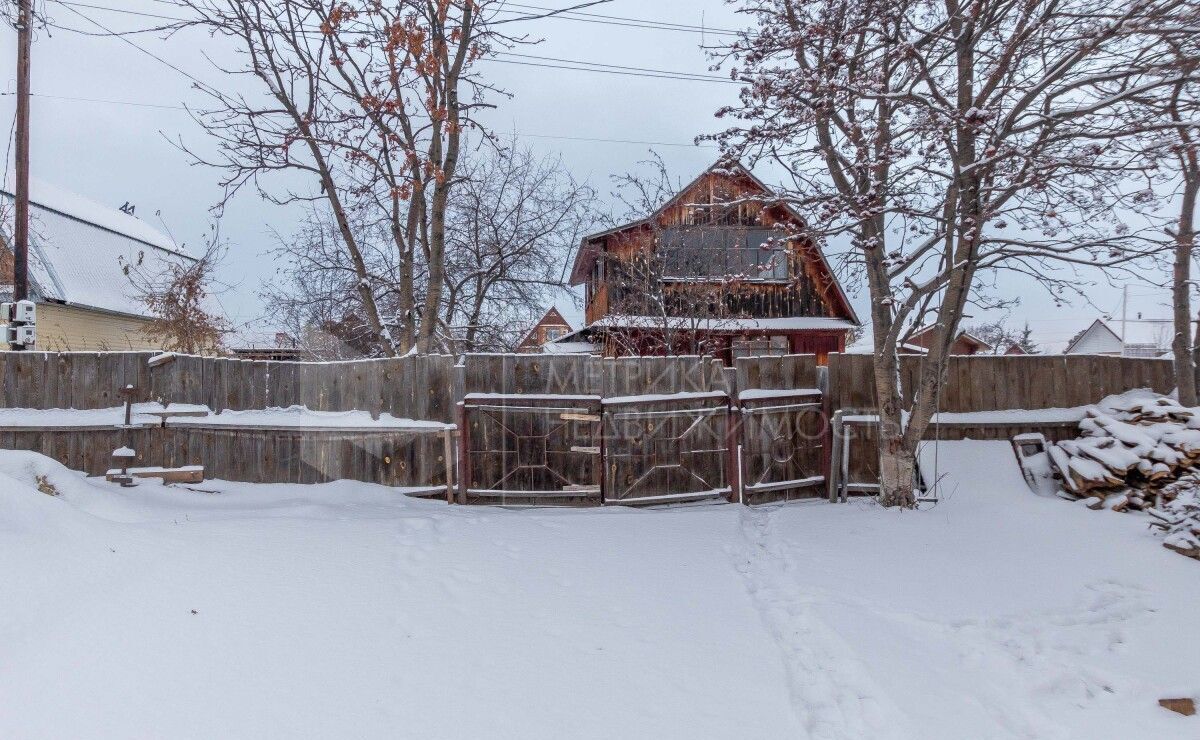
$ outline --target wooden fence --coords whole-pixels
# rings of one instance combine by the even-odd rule
[[[299,405],[322,411],[361,410],[420,420],[462,424],[458,406],[468,394],[589,396],[603,398],[721,392],[739,407],[779,405],[779,400],[740,401],[740,392],[820,388],[821,413],[791,412],[758,427],[742,472],[751,482],[802,479],[824,472],[832,446],[822,426],[836,410],[870,412],[875,402],[870,355],[830,355],[828,368],[818,368],[812,356],[738,358],[733,368],[723,368],[717,359],[694,357],[604,359],[586,356],[468,354],[457,367],[448,355],[330,363],[295,363],[181,356],[150,364],[153,353],[0,353],[0,407],[93,409],[120,406],[120,388],[135,385],[138,400],[202,404],[216,411]],[[445,482],[445,449],[439,437],[398,432],[260,429],[240,431],[177,427],[159,431],[133,430],[142,465],[206,464],[209,475],[233,480],[315,482],[343,477],[392,485],[435,486]],[[1167,392],[1173,387],[1170,361],[1089,356],[952,357],[940,393],[939,410],[945,413],[1080,406],[1135,387]],[[122,434],[110,430],[37,430],[0,428],[0,447],[35,449],[89,473],[103,472]],[[1018,431],[1043,431],[1055,439],[1072,433],[1072,424],[1012,426],[984,423],[940,428],[940,438],[1007,438]],[[865,482],[873,477],[875,453],[870,429],[862,432],[851,463],[852,477]],[[604,434],[593,424],[589,439],[559,439],[568,451],[600,448]],[[902,357],[901,382],[909,390],[925,358]],[[521,454],[516,441],[497,444],[502,458]],[[728,485],[728,471],[715,469],[704,477]],[[555,435],[555,430],[531,427],[525,438]],[[481,428],[475,447],[497,447]],[[639,451],[654,448],[654,439],[639,437]]]
[[[939,395],[938,410],[948,413],[1013,409],[1068,408],[1095,403],[1108,395],[1135,388],[1149,388],[1163,394],[1174,389],[1173,368],[1170,360],[1078,355],[978,356],[950,357]],[[828,394],[831,409],[870,410],[876,405],[872,355],[834,354],[828,358]],[[920,355],[901,356],[901,381],[906,395],[910,393],[926,360]]]
[[[131,384],[138,390],[135,400],[208,405],[213,411],[255,409],[301,405],[320,411],[366,410],[376,417],[383,411],[398,417],[450,422],[454,414],[454,360],[451,356],[437,355],[326,363],[259,361],[178,355],[153,367],[148,361],[155,353],[141,352],[99,353],[0,352],[0,370],[3,374],[0,408],[105,408],[122,404],[120,389]]]
[[[490,354],[469,354],[463,360],[463,393],[596,395],[604,397],[729,390],[720,360],[698,356],[604,358],[580,355]]]

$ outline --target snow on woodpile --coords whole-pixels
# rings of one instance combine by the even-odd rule
[[[1200,409],[1187,408],[1168,397],[1140,390],[1106,398],[1096,406],[1088,407],[1079,425],[1081,437],[1048,446],[1047,454],[1064,488],[1062,497],[1082,501],[1088,508],[1148,512],[1154,520],[1154,525],[1166,533],[1164,546],[1200,559],[1200,507],[1195,490],[1200,483]]]
[[[1153,508],[1146,509],[1153,519],[1151,526],[1164,533],[1163,546],[1189,557],[1200,559],[1200,475],[1194,472],[1163,488],[1163,498],[1167,501],[1161,509]]]

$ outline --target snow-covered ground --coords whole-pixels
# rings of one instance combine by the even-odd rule
[[[1034,495],[1022,483],[1005,442],[942,443],[937,459],[943,501],[919,513],[883,510],[866,501],[746,508],[726,504],[662,510],[505,510],[412,500],[381,487],[346,482],[316,486],[207,483],[189,488],[146,484],[130,490],[86,479],[32,453],[0,452],[0,737],[756,738],[1197,738],[1200,716],[1185,718],[1157,707],[1159,697],[1200,696],[1200,566],[1159,546],[1141,520]],[[60,492],[56,498],[37,492],[38,475]]]

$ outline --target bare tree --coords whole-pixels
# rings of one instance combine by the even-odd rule
[[[968,304],[982,299],[977,282],[984,273],[1005,269],[1035,278],[1059,297],[1076,287],[1075,266],[1116,268],[1137,257],[1118,213],[1130,196],[1121,189],[1133,165],[1110,144],[1117,131],[1108,123],[1123,104],[1146,89],[1170,84],[1184,75],[1152,75],[1167,64],[1148,27],[1159,27],[1181,3],[1174,0],[1137,0],[1116,6],[1107,0],[991,0],[924,2],[881,0],[745,0],[739,8],[757,23],[726,51],[736,79],[746,82],[739,104],[719,112],[748,122],[717,137],[730,151],[780,164],[791,178],[790,198],[820,236],[851,235],[853,263],[864,272],[870,294],[880,435],[881,503],[913,507],[916,449],[931,419],[950,348]],[[936,330],[927,360],[909,396],[900,385],[897,345],[907,328],[929,315]]]
[[[277,266],[275,275],[264,284],[260,294],[274,320],[316,357],[343,360],[346,356],[371,357],[387,355],[380,337],[365,321],[358,267],[350,257],[339,234],[339,228],[325,208],[313,208],[295,234],[277,237],[277,245],[271,252]],[[349,221],[371,288],[371,297],[383,316],[399,315],[400,254],[396,252],[386,225],[381,225],[373,212],[363,217],[357,209],[349,213]]]
[[[546,304],[564,296],[563,265],[574,244],[596,223],[595,191],[571,178],[557,157],[536,157],[532,151],[513,142],[511,147],[469,158],[462,168],[462,178],[451,199],[447,219],[447,259],[444,309],[448,333],[460,351],[512,350],[521,333],[513,329],[539,317]]]
[[[1035,354],[1039,351],[1037,345],[1032,338],[1032,330],[1027,322],[1019,329],[1012,327],[1002,320],[992,321],[966,327],[965,331],[989,344],[993,354],[1002,354],[1007,350],[1014,346],[1018,347],[1027,354]]]
[[[562,265],[568,250],[594,222],[593,191],[571,179],[556,158],[536,158],[528,149],[477,150],[462,166],[463,175],[448,207],[446,268],[439,334],[446,348],[453,351],[508,350],[520,339],[518,329],[562,292]],[[364,323],[357,286],[358,272],[340,243],[336,227],[324,210],[312,212],[297,235],[281,239],[274,253],[280,265],[276,278],[264,286],[263,296],[275,315],[296,337],[316,326],[340,341],[342,349],[354,348],[372,357],[380,353],[370,328]],[[404,254],[394,248],[390,222],[380,221],[373,206],[350,211],[350,224],[370,278],[373,299],[385,316],[394,316],[402,324],[411,286],[423,293],[429,277],[422,262],[407,266]]]
[[[232,95],[204,86],[213,103],[194,116],[219,143],[218,157],[207,157],[188,147],[195,160],[225,169],[225,201],[249,182],[273,202],[317,204],[328,210],[354,273],[363,320],[384,355],[405,351],[413,344],[423,353],[440,347],[445,270],[447,209],[462,154],[464,132],[479,125],[473,115],[491,88],[479,77],[478,62],[496,47],[520,40],[494,30],[500,0],[402,0],[388,4],[365,0],[174,0],[193,17],[176,28],[200,27],[235,44],[242,66],[220,70],[255,81],[265,96]],[[351,222],[373,217],[391,241],[398,267],[396,316],[389,316],[379,307],[371,266]],[[316,192],[268,183],[268,175],[290,171],[314,177]],[[423,298],[418,296],[418,261],[427,273]]]
[[[153,318],[142,330],[146,337],[161,344],[164,349],[191,354],[217,353],[222,347],[222,337],[231,328],[215,301],[214,288],[214,274],[223,252],[215,237],[199,259],[169,259],[147,263],[144,253],[129,261],[122,260],[122,269],[131,282],[136,296],[146,307]]]

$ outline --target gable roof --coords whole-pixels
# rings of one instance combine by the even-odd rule
[[[1126,320],[1120,333],[1102,319],[1096,319],[1086,328],[1074,336],[1063,353],[1070,354],[1086,341],[1095,341],[1098,337],[1114,344],[1124,353],[1164,353],[1169,351],[1174,334],[1173,321],[1168,319],[1143,319],[1139,318]]]
[[[584,281],[597,254],[594,248],[589,248],[594,241],[620,232],[636,228],[648,224],[661,215],[669,208],[677,204],[685,194],[695,186],[708,174],[732,168],[737,170],[737,174],[746,177],[764,193],[773,192],[747,168],[738,161],[723,158],[719,158],[716,162],[705,169],[649,214],[636,220],[585,236],[581,240],[580,246],[576,253],[569,281],[571,285],[578,285]],[[718,173],[728,175],[727,171]]]
[[[1100,319],[1096,319],[1086,328],[1073,337],[1064,351],[1064,354],[1069,354],[1083,341],[1090,336],[1097,332],[1106,333],[1114,341],[1119,344],[1122,344],[1122,340],[1105,322]]]
[[[605,237],[649,224],[670,208],[678,204],[685,194],[698,184],[706,176],[713,173],[729,177],[740,176],[749,180],[761,193],[770,195],[775,192],[738,160],[721,157],[680,189],[651,213],[634,221],[583,237],[577,250],[568,283],[572,285],[579,285],[585,281],[598,254],[596,242]],[[819,267],[829,278],[836,296],[849,319],[856,325],[861,325],[861,321],[822,250],[814,245],[810,251],[816,256]],[[783,208],[802,227],[807,224],[805,218],[789,203],[781,201],[776,204]]]
[[[524,346],[527,341],[531,339],[533,334],[539,326],[561,326],[566,327],[568,335],[573,329],[570,324],[561,314],[555,306],[551,306],[538,321],[532,324],[522,337],[516,346]]]
[[[169,238],[136,217],[95,203],[72,193],[31,179],[30,212],[29,273],[31,291],[42,300],[136,316],[148,316],[148,310],[139,298],[121,263],[139,265],[148,274],[155,274],[174,264],[196,261]],[[0,225],[0,233],[7,248],[12,230],[12,188],[2,188],[0,193],[5,219]]]

